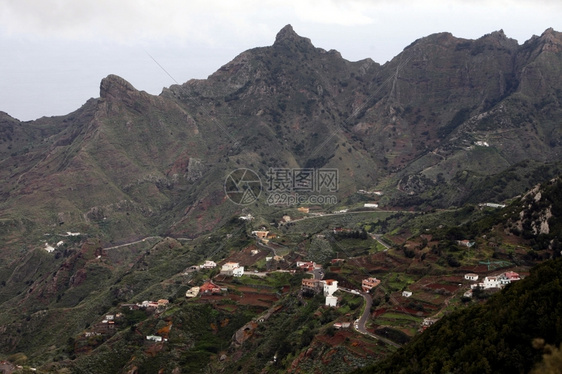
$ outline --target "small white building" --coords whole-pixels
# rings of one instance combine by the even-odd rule
[[[464,275],[464,279],[466,280],[473,281],[477,281],[479,276],[476,274],[472,273],[468,273]]]
[[[482,203],[484,204],[479,204],[479,206],[483,206],[493,208],[503,208],[507,205],[503,204],[491,203]]]
[[[502,285],[506,285],[511,283],[514,281],[520,280],[520,277],[518,273],[511,271],[509,271],[502,274],[498,277]]]
[[[240,266],[235,268],[232,270],[232,275],[235,277],[241,277],[244,273],[244,266]]]
[[[199,295],[200,287],[196,286],[191,288],[187,291],[186,290],[186,295],[185,293],[186,298],[193,298]]]
[[[325,305],[331,307],[335,307],[337,306],[337,302],[338,298],[334,296],[326,296]]]
[[[201,268],[206,269],[214,268],[218,265],[213,261],[207,260],[202,266],[201,264]]]
[[[326,297],[331,297],[336,290],[337,292],[338,286],[338,282],[335,280],[328,279],[330,280],[324,280],[323,283],[323,292]]]
[[[376,203],[365,203],[364,206],[366,208],[378,208],[378,204]]]
[[[153,335],[148,335],[150,336],[146,336],[146,340],[157,342],[161,342],[163,338],[161,336]]]
[[[402,292],[402,296],[408,298],[412,296],[412,292],[410,291],[406,291],[406,290]]]
[[[499,277],[495,276],[491,276],[489,277],[485,277],[484,280],[483,285],[484,283],[484,288],[499,288],[501,284]]]
[[[475,244],[475,242],[467,240],[458,240],[457,243],[458,244],[466,247],[469,248],[473,247]]]
[[[227,262],[223,264],[221,268],[221,273],[226,273],[230,272],[231,273],[235,268],[239,267],[239,263],[237,262]]]

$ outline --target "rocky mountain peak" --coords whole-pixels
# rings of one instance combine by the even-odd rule
[[[124,93],[137,91],[129,82],[122,78],[116,75],[110,74],[100,82],[100,97],[103,98],[113,97],[117,97]]]
[[[281,29],[276,36],[276,38],[275,42],[281,42],[287,40],[294,40],[300,38],[300,36],[294,31],[293,27],[289,24],[288,24]]]
[[[510,49],[518,48],[518,44],[517,40],[507,37],[502,28],[500,30],[487,34],[480,38],[478,40],[486,44],[491,45],[498,47],[504,47]]]
[[[280,30],[276,36],[274,47],[285,46],[295,46],[301,49],[305,49],[314,48],[314,47],[309,38],[302,37],[298,35],[290,24],[288,24]]]
[[[551,27],[543,32],[539,39],[543,44],[543,50],[549,50],[554,52],[558,52],[561,50],[562,42],[562,33],[554,31]]]

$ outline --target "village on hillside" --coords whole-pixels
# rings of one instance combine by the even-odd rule
[[[239,338],[239,343],[248,338],[257,326],[275,313],[277,302],[290,292],[297,292],[300,299],[322,297],[322,306],[338,311],[332,325],[335,330],[354,330],[377,340],[388,338],[390,331],[398,326],[403,337],[394,336],[393,340],[384,340],[391,344],[412,337],[437,321],[455,305],[497,291],[522,277],[510,263],[505,261],[481,262],[476,266],[455,268],[446,275],[415,275],[419,270],[406,270],[423,266],[425,256],[432,256],[429,252],[413,258],[404,257],[392,247],[388,239],[383,241],[380,235],[369,234],[347,227],[335,226],[310,236],[309,242],[327,243],[328,237],[341,241],[343,246],[348,240],[354,246],[342,248],[337,257],[331,257],[321,263],[316,261],[301,247],[287,246],[286,239],[290,232],[286,228],[314,217],[349,214],[347,209],[328,213],[306,207],[296,209],[296,218],[286,214],[271,227],[261,226],[248,232],[253,242],[241,250],[232,252],[224,259],[211,258],[186,267],[182,274],[186,281],[183,302],[211,304],[214,308],[234,311],[237,305],[250,305],[263,311]],[[108,312],[101,321],[93,325],[84,332],[82,346],[86,351],[124,327],[146,315],[162,315],[168,309],[182,300],[170,300],[163,297],[155,301],[147,300],[136,303],[119,304],[119,311]],[[169,324],[152,331],[148,331],[142,336],[146,344],[165,344],[173,325]],[[456,245],[466,251],[475,251],[477,246],[475,240],[456,240]],[[252,227],[254,217],[249,213],[238,218]],[[422,234],[426,247],[432,245],[431,236]],[[357,251],[357,245],[374,249]],[[404,248],[410,248],[418,244],[406,242]],[[356,308],[363,304],[373,305],[368,308]],[[297,289],[290,279],[298,279]],[[375,206],[364,206],[369,210]]]

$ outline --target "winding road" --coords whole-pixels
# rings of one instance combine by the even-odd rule
[[[390,345],[398,348],[402,346],[386,338],[379,335],[374,334],[368,331],[365,326],[369,318],[372,305],[372,298],[370,294],[366,292],[361,292],[357,291],[353,292],[350,290],[343,288],[337,288],[341,291],[350,293],[362,296],[365,301],[365,304],[363,312],[360,318],[354,321],[354,329],[361,334],[366,335]]]

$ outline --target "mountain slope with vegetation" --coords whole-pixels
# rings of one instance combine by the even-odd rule
[[[448,207],[479,199],[479,186],[512,168],[527,168],[527,172],[494,185],[490,197],[499,202],[535,184],[537,172],[547,179],[560,173],[562,142],[560,127],[562,88],[559,82],[562,36],[550,29],[520,45],[499,31],[475,40],[459,39],[447,33],[435,34],[416,41],[390,62],[380,65],[368,59],[355,62],[345,61],[338,52],[315,48],[309,39],[301,37],[288,25],[279,32],[273,45],[245,51],[205,80],[193,80],[165,89],[159,97],[140,92],[122,78],[111,75],[101,80],[100,95],[69,115],[22,123],[2,113],[1,125],[2,179],[7,182],[0,186],[2,237],[14,246],[36,247],[39,237],[59,226],[65,231],[89,232],[110,245],[152,234],[195,236],[225,222],[238,208],[225,199],[223,183],[227,174],[238,168],[252,168],[265,182],[269,168],[334,168],[340,171],[338,198],[342,200],[360,189],[382,188],[388,192],[382,203],[389,206]]]
[[[562,290],[561,286],[562,258],[544,263],[533,269],[527,278],[511,285],[503,291],[491,297],[485,304],[473,306],[445,317],[396,353],[389,359],[369,369],[360,370],[354,373],[510,373],[514,372],[527,373],[541,361],[543,352],[533,347],[540,341],[558,347],[562,342],[562,324],[559,317],[562,312]]]
[[[210,259],[218,262],[256,250],[264,259],[251,264],[254,271],[296,270],[295,261],[312,259],[325,265],[327,274],[348,287],[359,288],[363,277],[381,277],[381,287],[374,292],[368,332],[386,334],[401,344],[415,337],[422,318],[463,308],[458,273],[484,267],[479,261],[501,260],[522,271],[560,253],[560,178],[562,157],[561,34],[551,29],[521,45],[497,31],[476,40],[459,39],[445,32],[417,40],[384,66],[367,59],[349,63],[336,51],[317,48],[288,25],[279,32],[272,46],[247,50],[204,80],[193,80],[164,89],[158,97],[138,90],[114,74],[101,80],[100,95],[69,115],[22,122],[0,112],[0,229],[0,351],[47,370],[87,372],[115,364],[115,372],[215,370],[252,372],[335,368],[342,373],[390,355],[394,348],[352,331],[335,331],[334,323],[360,317],[361,296],[339,295],[344,304],[337,312],[323,307],[320,298],[300,298],[302,273],[222,280],[234,292],[215,298],[185,301],[185,290],[217,275],[217,271],[192,272],[189,268]],[[338,170],[337,203],[311,207],[311,214],[267,202],[269,168],[325,169]],[[237,169],[250,168],[262,179],[262,193],[257,201],[245,206],[235,204],[225,195],[225,176]],[[171,304],[153,315],[120,307],[164,298]],[[228,340],[272,308],[273,314],[236,346]],[[264,228],[275,233],[272,246],[258,244],[250,232]],[[108,332],[100,321],[107,314],[124,314],[114,330]],[[424,298],[404,300],[400,292],[416,285]],[[517,353],[517,361],[526,368],[539,356]],[[157,332],[168,337],[166,344],[153,344],[145,338]],[[496,210],[477,207],[485,202],[506,202],[507,208]],[[459,246],[458,240],[473,239],[478,245],[469,251]],[[366,211],[363,204],[374,200],[382,210]],[[329,261],[341,257],[347,263],[335,265]],[[540,181],[544,186],[524,193]],[[560,344],[544,335],[547,344]]]

